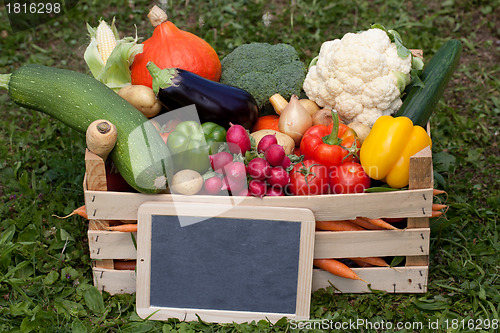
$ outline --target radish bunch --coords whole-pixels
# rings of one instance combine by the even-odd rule
[[[256,148],[252,143],[249,133],[241,125],[231,125],[227,132],[226,137],[229,151],[222,151],[210,156],[210,163],[215,174],[204,181],[204,193],[212,195],[216,195],[228,190],[232,195],[251,195],[259,197],[268,196],[285,196],[285,187],[291,182],[287,169],[293,164],[283,147],[279,145],[275,135],[267,135],[262,138]]]
[[[230,191],[232,195],[248,195],[246,165],[234,157],[240,154],[244,155],[247,151],[251,149],[251,143],[249,135],[245,128],[240,125],[235,125],[231,124],[231,127],[227,130],[226,139],[228,146],[230,152],[222,151],[210,156],[210,163],[215,175],[205,180],[204,187],[204,193],[214,195],[219,194],[223,191]]]
[[[283,196],[285,187],[289,184],[290,178],[286,169],[291,165],[291,160],[285,153],[284,148],[278,144],[275,135],[265,135],[259,142],[257,149],[259,156],[254,158],[248,162],[247,171],[250,178],[248,185],[248,190],[251,195],[259,197],[268,196]]]
[[[234,160],[233,156],[231,153],[223,151],[210,156],[210,162],[212,168],[216,174],[206,179],[204,185],[204,191],[206,194],[215,195],[219,194],[224,191],[230,191],[232,195],[242,195],[246,196],[248,192],[247,185],[246,165],[242,161]]]

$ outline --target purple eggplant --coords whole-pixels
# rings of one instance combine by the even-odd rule
[[[209,122],[213,122],[222,126],[226,129],[230,127],[230,123],[241,125],[250,131],[255,124],[259,115],[259,109],[253,96],[246,91],[242,89],[209,80],[189,71],[177,68],[172,68],[160,69],[154,63],[150,62],[147,67],[153,79],[153,88],[156,93],[159,100],[166,109],[161,112],[166,112],[190,105],[195,104],[201,123]]]

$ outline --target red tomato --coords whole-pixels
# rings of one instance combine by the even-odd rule
[[[327,194],[329,191],[329,187],[328,168],[314,160],[305,160],[294,165],[293,169],[290,172],[290,179],[289,189],[292,195],[312,195]]]
[[[371,180],[362,167],[361,164],[354,162],[348,162],[333,168],[330,177],[330,184],[332,192],[337,194],[354,193],[362,193],[365,189],[370,187],[371,183]]]

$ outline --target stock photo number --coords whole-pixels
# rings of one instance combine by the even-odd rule
[[[57,14],[61,13],[61,7],[62,9],[61,3],[55,2],[54,3],[50,2],[31,3],[21,2],[7,2],[5,5],[8,14],[50,14],[54,13]]]
[[[35,28],[40,25],[47,23],[63,15],[77,4],[79,0],[4,0],[4,6],[13,32],[17,32]]]

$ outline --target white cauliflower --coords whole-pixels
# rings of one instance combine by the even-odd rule
[[[337,39],[323,43],[315,65],[310,67],[302,87],[309,98],[320,106],[335,109],[345,123],[356,121],[372,126],[378,117],[395,113],[401,106],[401,93],[410,81],[410,71],[412,67],[412,56],[408,55],[404,58],[399,57],[397,47],[391,40],[385,31],[378,28],[374,28],[358,33],[347,33],[341,39]]]

